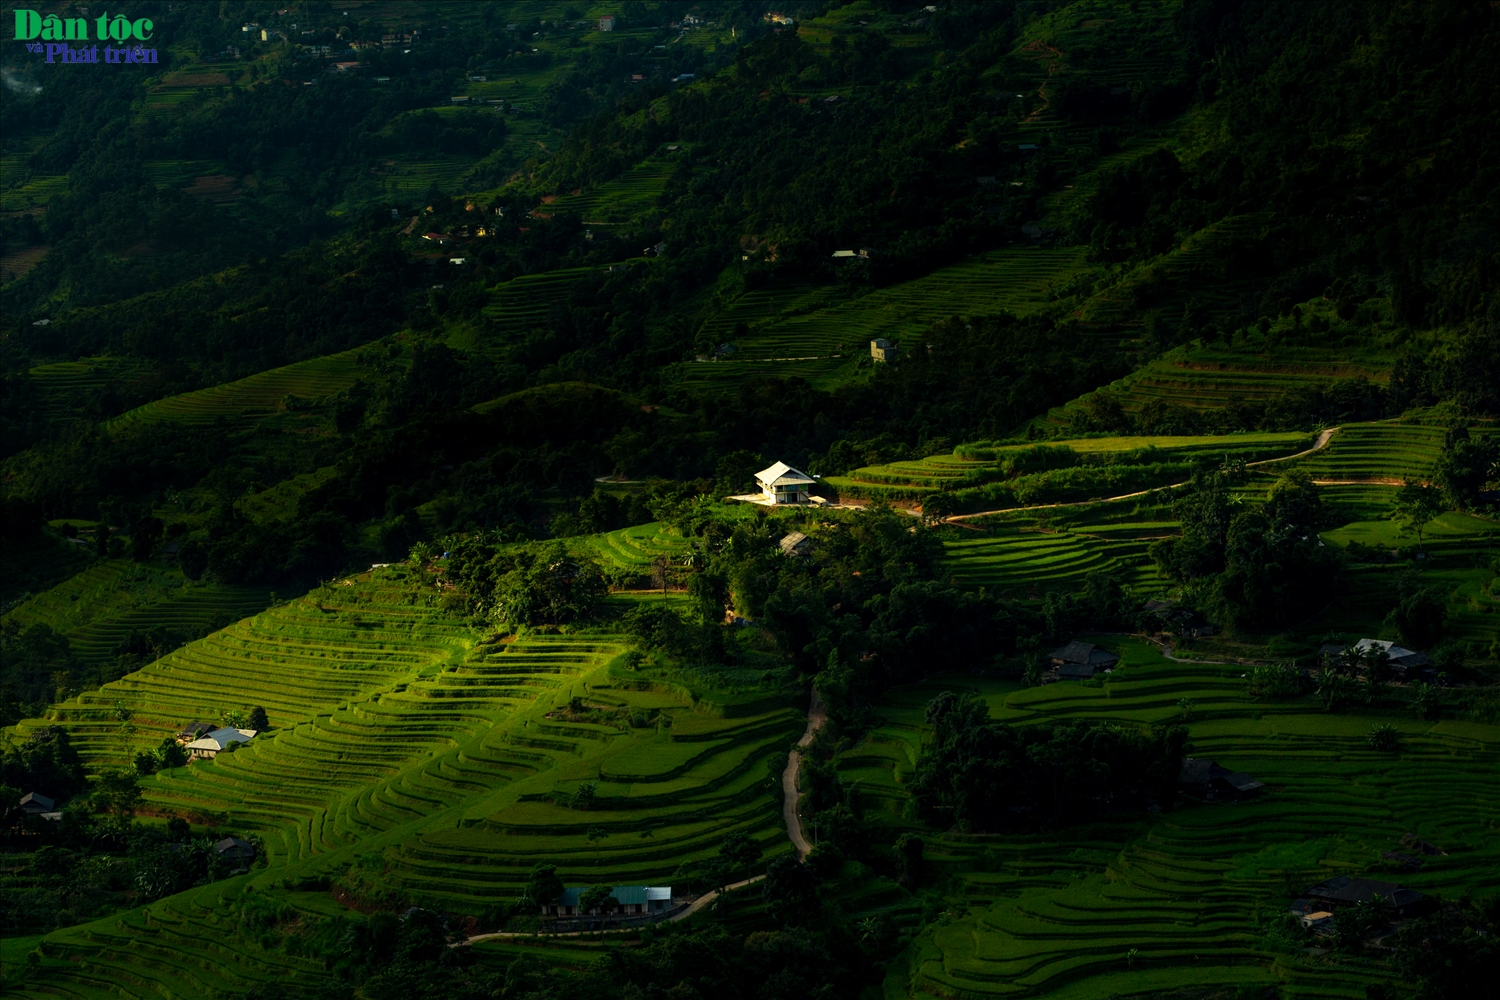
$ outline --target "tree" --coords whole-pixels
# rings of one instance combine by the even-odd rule
[[[164,526],[161,520],[153,516],[146,516],[136,520],[132,528],[132,556],[136,562],[146,562],[164,535]]]
[[[768,911],[776,921],[784,926],[801,924],[816,912],[818,900],[817,894],[818,878],[811,868],[793,855],[780,855],[769,864],[762,888]]]
[[[573,807],[580,810],[587,811],[591,808],[596,798],[597,788],[593,782],[583,782],[574,793],[571,800]]]
[[[1491,480],[1500,475],[1500,439],[1493,437],[1473,439],[1466,427],[1460,427],[1449,433],[1450,440],[1438,462],[1434,479],[1451,505],[1460,510],[1471,509],[1481,504],[1481,494]]]
[[[1422,536],[1424,528],[1447,509],[1442,490],[1431,485],[1408,479],[1397,493],[1392,517],[1401,527],[1402,534],[1414,534],[1422,551]]]
[[[1367,738],[1368,745],[1373,749],[1380,752],[1393,752],[1400,749],[1400,732],[1395,726],[1385,723],[1378,723],[1373,726]]]
[[[523,892],[522,905],[543,906],[555,903],[565,890],[565,885],[557,873],[557,866],[539,863],[532,868],[526,888]]]
[[[269,725],[267,714],[262,706],[255,706],[251,708],[247,721],[246,728],[252,729],[258,732],[268,729]]]
[[[922,519],[925,524],[931,525],[941,523],[945,521],[955,513],[955,506],[952,496],[946,493],[938,492],[926,496],[922,501],[921,507]]]
[[[134,770],[116,770],[102,774],[96,781],[95,797],[98,804],[112,814],[121,826],[128,825],[143,796],[137,782],[138,776]]]
[[[1428,649],[1441,640],[1445,629],[1447,611],[1445,599],[1432,588],[1422,587],[1405,594],[1387,616],[1386,623],[1395,627],[1399,643],[1413,649]]]
[[[919,878],[923,866],[925,844],[920,838],[909,832],[904,832],[895,841],[893,852],[897,867],[898,881],[908,886]]]
[[[746,871],[756,864],[760,859],[762,852],[760,843],[742,831],[736,831],[726,837],[720,848],[719,855],[724,864],[726,871],[732,875]]]
[[[95,537],[96,556],[102,559],[108,558],[110,531],[109,525],[101,520],[96,526]]]
[[[584,890],[580,897],[580,911],[586,913],[597,908],[606,913],[619,907],[619,902],[613,895],[613,887],[608,885],[594,885]]]

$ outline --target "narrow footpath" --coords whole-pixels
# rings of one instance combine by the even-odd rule
[[[797,785],[802,753],[794,749],[790,754],[782,779],[784,797],[783,814],[789,838],[802,857],[806,857],[812,850],[803,833],[798,810],[800,795]],[[451,947],[460,947],[491,939],[575,937],[599,936],[608,931],[596,930],[559,932],[492,932],[470,936],[466,940],[454,943]],[[826,711],[815,690],[811,697],[806,730],[795,746],[801,748],[810,745],[817,733],[826,723]],[[668,923],[681,921],[710,906],[720,896],[720,890],[709,890],[666,919]],[[762,881],[766,876],[759,875],[727,885],[723,891],[730,892]],[[636,928],[621,928],[618,932],[628,932]]]
[[[794,749],[789,755],[788,763],[782,777],[783,797],[783,814],[789,838],[802,857],[806,857],[812,849],[803,832],[798,811],[800,796],[798,788],[798,779],[802,754]],[[815,689],[811,699],[806,730],[795,746],[804,748],[811,744],[817,733],[826,723],[826,711]]]

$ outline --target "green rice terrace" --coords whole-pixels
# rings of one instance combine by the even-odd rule
[[[1402,714],[1352,709],[1328,715],[1309,697],[1279,702],[1250,696],[1241,666],[1171,663],[1139,639],[1105,639],[1124,659],[1105,681],[1028,688],[959,675],[892,692],[880,710],[881,726],[840,758],[840,772],[894,824],[902,824],[905,784],[922,743],[924,706],[942,689],[972,690],[985,698],[993,718],[1017,724],[1098,719],[1124,725],[1187,721],[1193,754],[1250,773],[1266,787],[1257,800],[1220,803],[1185,801],[1158,816],[1141,813],[1047,835],[939,836],[928,839],[930,862],[947,876],[944,914],[922,932],[884,984],[887,997],[1101,997],[1216,985],[1280,988],[1279,997],[1364,997],[1366,986],[1388,975],[1372,961],[1329,962],[1277,938],[1273,929],[1295,893],[1334,874],[1368,874],[1449,899],[1500,887],[1500,852],[1491,777],[1500,761],[1500,726],[1457,716],[1433,723]],[[1411,833],[1446,852],[1398,876],[1381,854],[1398,849]],[[1374,751],[1366,737],[1377,722],[1399,730],[1400,751]]]
[[[190,425],[210,425],[220,421],[235,429],[244,429],[284,411],[303,421],[320,419],[317,407],[322,398],[345,390],[372,373],[364,364],[360,351],[347,352],[316,358],[263,372],[232,382],[155,401],[127,412],[107,422],[106,427],[115,432],[154,423],[174,423]]]
[[[127,559],[111,559],[91,565],[62,584],[42,592],[8,611],[3,620],[21,629],[42,623],[68,638],[77,657],[90,663],[112,661],[132,636],[163,629],[172,633],[175,640],[194,638],[211,629],[226,626],[265,608],[269,602],[268,588],[191,582],[179,571],[139,564]]]
[[[107,769],[197,719],[217,719],[224,710],[263,705],[273,727],[245,747],[144,780],[145,812],[233,824],[262,837],[272,867],[252,882],[263,889],[334,877],[355,858],[386,857],[373,881],[341,882],[351,893],[473,912],[514,898],[537,861],[556,863],[570,881],[667,881],[681,865],[710,857],[728,832],[747,832],[772,853],[789,850],[775,797],[781,753],[805,723],[791,696],[764,685],[689,688],[649,661],[627,664],[618,635],[484,637],[444,612],[440,594],[398,568],[341,581],[233,625],[21,727],[64,726],[91,770]],[[226,964],[198,962],[177,949],[169,958],[159,941],[164,926],[213,926],[234,919],[232,899],[248,888],[243,879],[205,895],[189,893],[74,932],[45,946],[48,988],[94,996],[108,981],[135,992],[175,983],[216,991],[310,969],[285,953],[237,948]],[[591,805],[576,804],[585,785]]]
[[[820,386],[867,354],[870,340],[883,337],[896,341],[918,337],[933,323],[957,315],[1031,314],[1046,309],[1085,268],[1082,256],[1074,249],[1011,248],[987,252],[917,279],[851,299],[831,288],[795,288],[745,292],[704,323],[702,337],[733,346],[734,352],[718,360],[685,363],[680,369],[685,386],[730,390],[749,375],[799,375]],[[736,337],[735,331],[742,323],[748,332]]]
[[[860,468],[846,475],[825,477],[825,482],[847,497],[900,503],[919,502],[934,494],[949,494],[955,512],[1092,500],[1176,484],[1188,479],[1196,465],[1242,462],[1249,466],[1275,462],[1319,446],[1318,438],[1299,432],[1257,432],[1226,435],[1061,438],[1043,443],[981,442],[960,446],[954,453]]]

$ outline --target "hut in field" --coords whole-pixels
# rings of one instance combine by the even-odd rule
[[[813,543],[803,532],[792,532],[780,540],[779,546],[784,555],[791,556],[804,556],[811,552]]]
[[[1264,785],[1246,773],[1230,771],[1211,760],[1187,758],[1183,761],[1178,784],[1185,792],[1207,800],[1248,798],[1259,793]]]
[[[1336,911],[1343,907],[1367,905],[1378,898],[1388,904],[1393,917],[1402,918],[1418,915],[1431,907],[1431,902],[1424,894],[1393,883],[1343,875],[1324,881],[1304,891],[1303,898],[1293,903],[1293,911],[1308,904],[1323,912]]]
[[[1091,679],[1097,672],[1111,669],[1119,662],[1120,656],[1095,645],[1074,640],[1051,653],[1050,660],[1060,679]]]

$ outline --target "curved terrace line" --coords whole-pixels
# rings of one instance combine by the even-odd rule
[[[805,857],[813,850],[803,834],[798,808],[800,796],[797,786],[801,755],[795,748],[790,754],[782,779],[784,794],[783,813],[789,838],[801,857]],[[766,875],[760,874],[704,893],[677,912],[668,917],[665,922],[680,922],[712,905],[722,893],[731,892],[763,881]],[[491,939],[578,937],[601,935],[608,932],[601,929],[559,932],[502,931],[474,935],[449,946],[460,947]],[[813,691],[809,708],[807,726],[796,747],[808,747],[827,720],[826,711],[817,692]]]
[[[969,519],[1019,511],[1072,507],[1111,502],[1143,496],[1164,489],[1176,489],[1188,484],[1189,480],[1176,483],[1116,496],[1086,500],[1006,508],[956,515],[946,518],[944,522],[964,526],[963,522]],[[1314,453],[1326,447],[1339,427],[1324,429],[1310,448],[1292,455],[1246,463],[1247,468],[1300,458]],[[1313,480],[1316,485],[1331,485],[1381,483],[1388,482],[1384,480]],[[1399,486],[1400,481],[1390,481]]]

